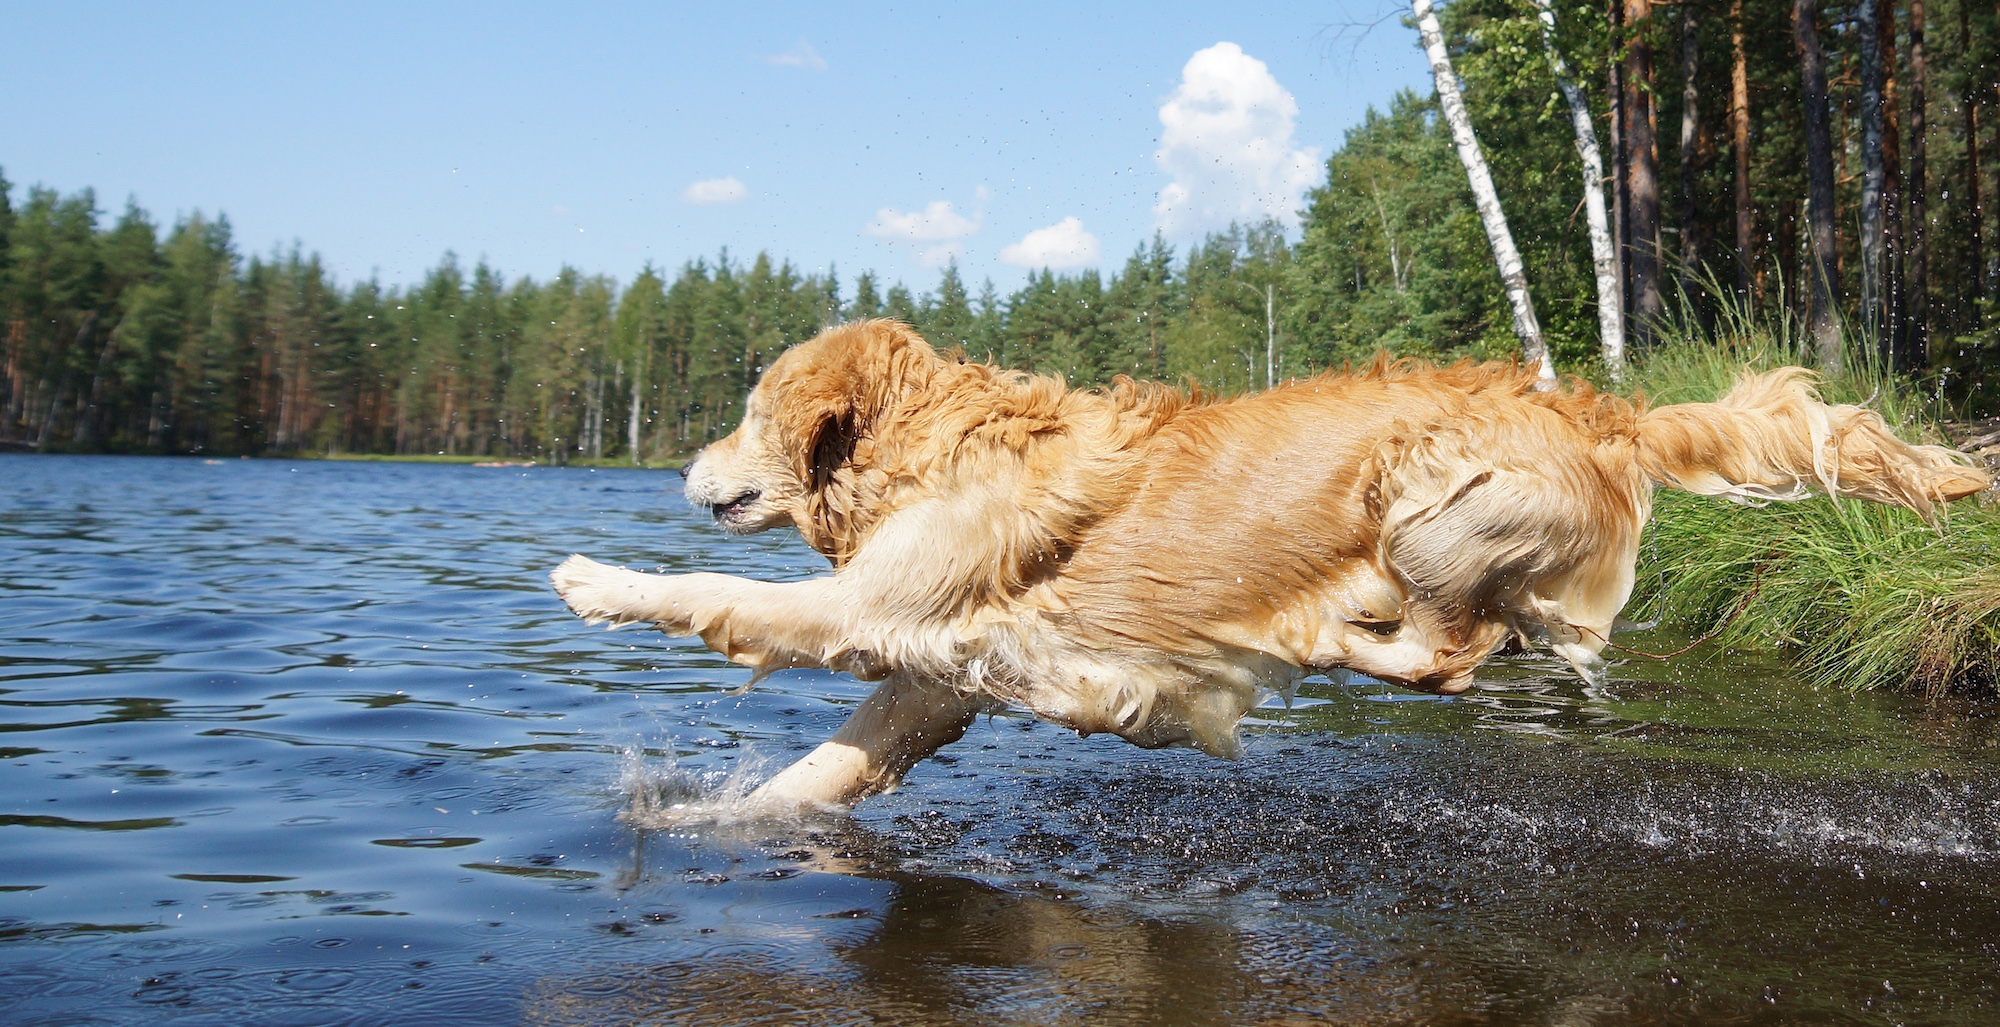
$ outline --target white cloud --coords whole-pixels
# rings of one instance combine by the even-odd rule
[[[682,192],[682,199],[686,202],[701,205],[723,204],[740,202],[749,196],[749,191],[744,183],[732,176],[698,181],[691,184]]]
[[[863,229],[865,235],[917,247],[919,260],[928,267],[939,267],[965,254],[963,240],[980,230],[982,214],[977,213],[969,218],[957,212],[950,201],[938,200],[930,203],[922,211],[906,212],[887,207],[878,209],[875,220]],[[982,186],[978,194],[981,200],[985,199],[986,191]]]
[[[1164,130],[1156,160],[1174,179],[1159,192],[1155,208],[1156,225],[1168,235],[1183,235],[1223,226],[1232,220],[1257,221],[1269,216],[1292,225],[1304,191],[1318,180],[1321,170],[1318,148],[1295,148],[1293,135],[1298,103],[1276,80],[1265,63],[1246,54],[1235,43],[1221,42],[1195,53],[1183,68],[1181,83],[1158,111]]]
[[[1002,249],[999,257],[1003,262],[1033,269],[1049,268],[1059,270],[1077,268],[1095,263],[1099,257],[1099,240],[1085,229],[1078,217],[1069,216],[1054,225],[1031,231],[1019,241]]]
[[[791,49],[786,52],[761,58],[765,63],[776,66],[796,67],[814,71],[826,71],[828,67],[826,62],[806,40],[800,39]]]
[[[974,233],[979,229],[979,222],[956,212],[951,201],[938,200],[929,204],[922,211],[906,213],[887,207],[878,210],[874,221],[864,229],[865,234],[878,238],[919,243],[959,240]]]

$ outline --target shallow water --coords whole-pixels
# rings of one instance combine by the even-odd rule
[[[791,538],[725,539],[680,504],[674,476],[646,471],[0,455],[0,997],[3,1023],[1285,1024],[1990,1023],[2000,1018],[2000,722],[1989,705],[1813,692],[1757,658],[1700,651],[1667,665],[1628,660],[1599,693],[1534,659],[1494,666],[1471,695],[1437,700],[1364,682],[1308,682],[1293,709],[1259,709],[1242,763],[1077,737],[1019,717],[994,717],[855,816],[759,825],[680,816],[671,808],[752,780],[830,733],[864,687],[832,674],[782,673],[739,695],[748,675],[685,640],[584,628],[546,589],[545,572],[570,551],[637,566],[802,577],[822,564]]]

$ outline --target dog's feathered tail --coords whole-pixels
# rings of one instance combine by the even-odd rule
[[[1797,368],[1784,368],[1759,374],[1745,373],[1727,395],[1713,403],[1676,404],[1648,410],[1637,421],[1639,467],[1654,481],[1672,488],[1754,504],[1804,498],[1817,487],[1831,494],[1903,506],[1931,519],[1938,505],[1973,494],[1990,485],[1991,477],[1956,451],[1939,446],[1908,444],[1895,436],[1877,413],[1852,405],[1829,406],[1817,397],[1810,372]]]

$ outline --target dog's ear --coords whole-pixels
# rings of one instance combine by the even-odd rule
[[[831,375],[818,370],[787,382],[772,409],[772,417],[801,487],[811,491],[821,489],[851,450],[856,424],[854,395]]]
[[[802,448],[802,454],[807,456],[809,460],[800,478],[811,492],[822,492],[830,483],[835,473],[852,459],[857,439],[854,416],[849,413],[823,416],[808,445]]]
[[[858,440],[876,435],[884,418],[889,417],[912,395],[924,388],[940,362],[929,345],[907,326],[890,320],[856,322],[831,330],[804,347],[799,356],[809,358],[786,379],[775,415],[780,419],[801,483],[813,491],[824,487],[838,468],[853,458]]]

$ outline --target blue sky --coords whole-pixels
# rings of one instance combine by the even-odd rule
[[[647,261],[666,269],[725,248],[741,259],[765,249],[810,271],[836,264],[845,290],[862,269],[927,290],[942,260],[955,257],[969,281],[1013,290],[1034,265],[1116,267],[1158,227],[1179,244],[1235,215],[1290,210],[1345,131],[1403,87],[1429,91],[1422,54],[1391,0],[1334,0],[1320,4],[1019,4],[869,7],[816,4],[118,4],[0,2],[0,163],[19,200],[28,184],[96,189],[101,208],[114,215],[131,196],[164,224],[195,210],[227,213],[246,253],[301,243],[346,282],[376,274],[386,284],[410,284],[448,250],[515,275],[549,276],[564,264],[629,280]]]

